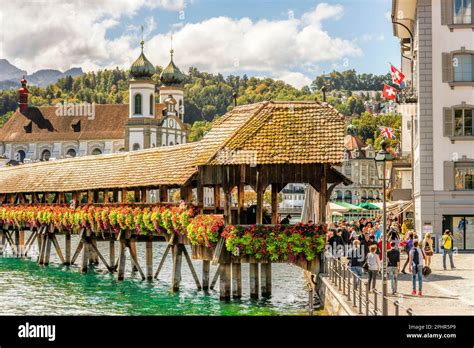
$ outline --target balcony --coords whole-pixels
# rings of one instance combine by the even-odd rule
[[[400,104],[414,104],[418,103],[418,97],[417,93],[415,89],[411,87],[408,87],[404,88],[398,93],[397,98],[397,102]]]

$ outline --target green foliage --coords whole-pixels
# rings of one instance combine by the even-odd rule
[[[192,126],[189,134],[188,139],[190,142],[199,141],[204,136],[206,132],[210,130],[211,126],[211,122],[205,121],[195,121]]]
[[[232,75],[225,77],[221,74],[210,74],[191,67],[188,72],[184,85],[184,92],[185,122],[191,124],[196,122],[211,121],[231,110],[234,106],[233,94],[237,92],[237,101],[238,105],[248,104],[267,100],[298,101],[306,101],[321,100],[320,88],[323,82],[329,85],[329,90],[347,91],[327,98],[327,102],[335,106],[338,111],[346,116],[359,115],[365,111],[364,101],[367,97],[352,96],[351,90],[381,89],[387,77],[368,74],[357,75],[354,70],[331,73],[332,80],[328,82],[323,80],[323,75],[317,77],[313,84],[311,89],[307,86],[300,89],[295,88],[280,80]],[[128,71],[117,68],[110,70],[106,69],[95,72],[90,72],[74,78],[67,76],[44,88],[29,86],[29,103],[36,106],[53,105],[66,100],[73,103],[78,102],[85,102],[101,104],[113,104],[128,103],[128,90],[129,76]],[[0,120],[0,127],[7,117],[6,113],[17,108],[18,96],[16,90],[0,91],[0,115],[4,115]],[[208,127],[208,123],[201,123],[196,126],[190,139],[199,139]],[[156,66],[157,73],[151,78],[160,86],[159,75],[163,68]]]
[[[339,91],[343,90],[348,91],[375,90],[382,90],[384,84],[391,84],[391,79],[390,74],[383,75],[363,74],[357,74],[355,70],[348,70],[341,72],[334,71],[329,74],[331,78],[330,80],[326,80],[324,75],[319,75],[312,83],[311,88],[314,90],[320,90],[325,84],[329,91],[335,90]],[[352,94],[348,93],[348,97]]]
[[[401,117],[399,114],[375,115],[365,112],[359,117],[354,117],[351,123],[355,128],[355,134],[362,138],[362,140],[368,144],[373,144],[376,149],[380,149],[380,143],[382,140],[379,127],[391,127],[395,134],[395,139],[387,139],[388,145],[393,147],[400,139],[401,121]]]

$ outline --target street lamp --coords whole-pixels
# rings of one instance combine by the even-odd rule
[[[387,144],[384,139],[380,144],[382,149],[379,151],[374,159],[376,164],[378,179],[382,181],[383,185],[383,223],[382,246],[382,281],[383,315],[388,315],[387,287],[387,274],[386,270],[387,264],[387,258],[386,241],[387,237],[386,204],[386,184],[390,179],[391,171],[394,158],[391,153],[386,150]]]

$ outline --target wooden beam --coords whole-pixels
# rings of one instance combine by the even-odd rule
[[[56,237],[54,233],[51,233],[49,237],[51,239],[56,251],[57,255],[62,263],[65,264],[65,260],[63,255]]]
[[[261,281],[261,293],[262,297],[267,297],[271,296],[272,290],[272,276],[271,278],[272,272],[271,263],[269,262],[267,263],[261,263],[260,265]]]
[[[159,193],[160,201],[161,203],[168,202],[169,202],[169,200],[168,187],[165,185],[161,185],[159,188]]]
[[[51,246],[52,242],[50,234],[48,232],[45,234],[46,240],[46,244],[44,260],[43,265],[48,266],[50,261],[51,250]]]
[[[109,241],[109,264],[112,268],[113,266],[115,271],[115,240],[112,235],[112,237]]]
[[[319,212],[318,223],[326,223],[326,217],[327,195],[327,178],[329,169],[329,165],[328,164],[324,164],[322,174],[320,178],[319,204]]]
[[[148,239],[146,242],[146,276],[147,280],[152,280],[153,278],[153,240],[151,234],[149,237],[148,235]]]
[[[132,264],[138,271],[143,280],[147,279],[146,278],[144,273],[140,265],[139,264],[137,256],[136,249],[133,249],[129,247],[130,252],[130,256]]]
[[[172,282],[172,291],[175,292],[179,290],[181,278],[182,255],[182,249],[180,245],[181,244],[177,244],[173,245],[173,261]]]
[[[185,246],[186,245],[182,245],[183,254],[184,254],[186,260],[189,267],[198,290],[201,290],[202,288],[199,279],[192,263],[192,261]]]
[[[67,232],[66,231],[65,238],[65,259],[64,264],[66,265],[70,265],[71,263],[71,233]]]
[[[214,185],[213,191],[214,197],[214,201],[215,213],[217,213],[220,208],[220,190],[221,186],[219,185]]]
[[[96,244],[90,243],[89,246],[98,256],[102,262],[103,262],[107,269],[111,272],[113,272],[114,268],[112,263],[112,266],[108,264],[108,263],[104,257],[100,252],[97,247]]]
[[[129,245],[130,252],[132,255],[132,253],[136,255],[137,253],[137,246],[136,241],[134,238],[130,240]],[[132,273],[138,271],[138,268],[135,263],[133,259],[133,257],[131,257],[131,263]]]
[[[278,224],[279,221],[278,216],[278,195],[280,191],[279,188],[278,184],[272,184],[271,187],[271,208],[272,212],[271,223],[274,224]]]
[[[3,255],[5,247],[6,239],[4,229],[3,231],[3,226],[0,226],[0,255]]]
[[[219,264],[217,269],[212,280],[212,281],[210,285],[210,289],[214,289],[216,283],[220,276],[221,272],[221,265]]]
[[[172,245],[168,244],[163,255],[156,272],[154,276],[155,279],[158,279],[159,274],[165,262],[167,256],[172,247]]]
[[[197,202],[199,214],[203,214],[204,208],[204,186],[198,184],[197,189]]]
[[[204,291],[209,290],[210,272],[210,261],[206,260],[203,260],[202,263],[202,286]]]
[[[122,239],[120,241],[120,254],[118,264],[118,280],[121,281],[124,279],[124,275],[126,262],[126,248],[125,241],[126,240]]]
[[[231,296],[231,264],[229,263],[221,263],[220,266],[221,266],[220,281],[220,300],[226,301],[230,300]]]

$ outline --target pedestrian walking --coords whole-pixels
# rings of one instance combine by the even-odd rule
[[[408,240],[406,242],[405,246],[405,250],[408,256],[413,246],[414,236],[413,232],[410,232],[408,236]],[[402,270],[401,273],[406,274],[405,270],[407,265],[409,264],[409,257],[406,258],[408,259],[405,262]]]
[[[369,291],[375,289],[376,283],[376,277],[381,267],[380,265],[381,265],[378,255],[376,254],[377,248],[376,244],[372,244],[371,246],[370,244],[370,251],[367,257],[368,273],[368,289]]]
[[[422,297],[422,272],[424,265],[424,254],[422,250],[419,246],[419,241],[414,239],[413,243],[413,247],[410,251],[409,256],[409,269],[412,274],[412,295],[416,295],[416,282],[418,278],[418,296]]]
[[[429,233],[426,233],[424,238],[422,242],[422,246],[426,259],[426,266],[431,267],[431,260],[434,253],[433,246],[433,241],[431,235],[431,233],[427,232]]]
[[[364,258],[363,251],[361,247],[361,242],[357,239],[353,241],[352,247],[349,251],[349,254],[348,254],[350,270],[356,275],[360,278],[362,278],[363,272],[363,267]],[[354,287],[357,291],[359,281],[356,279],[354,279]]]
[[[387,253],[388,265],[388,271],[391,284],[392,293],[394,296],[397,292],[398,280],[398,274],[400,271],[400,252],[397,247],[395,242],[393,240],[390,244],[390,249]]]
[[[449,257],[451,269],[455,269],[454,263],[453,261],[454,241],[452,232],[448,229],[446,229],[444,234],[442,238],[442,245],[441,247],[443,251],[443,267],[445,271],[447,270],[446,265],[446,255],[449,255]]]

